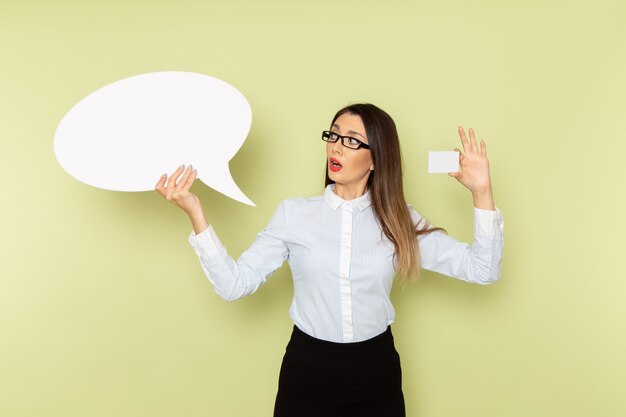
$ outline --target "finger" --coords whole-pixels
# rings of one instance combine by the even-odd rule
[[[485,144],[484,140],[481,140],[480,143],[481,151],[481,155],[486,157],[487,155],[486,146],[486,142]]]
[[[455,148],[454,150],[458,152],[459,152],[459,161],[462,161],[464,159],[464,155],[462,153],[459,148]]]
[[[478,148],[475,137],[475,134],[472,128],[469,128],[470,143],[472,151],[472,152],[477,153],[478,153]]]
[[[459,172],[449,172],[448,175],[452,177],[457,178],[461,175],[460,174]]]
[[[470,147],[466,137],[464,129],[460,126],[458,128],[459,135],[462,143],[464,153],[466,153],[467,154]]]
[[[159,193],[163,195],[164,193],[164,186],[167,176],[167,174],[163,174],[155,186],[155,188]]]
[[[177,189],[176,190],[177,180],[179,176],[180,176],[184,169],[184,165],[181,165],[170,177],[168,180],[165,192],[166,192],[165,198],[171,201],[173,195]]]
[[[183,175],[177,185],[176,188],[180,190],[181,189],[183,188],[186,182],[192,171],[192,167],[190,164],[189,166],[185,171]]]
[[[197,171],[195,168],[188,177],[184,185],[181,190],[184,191],[189,191],[194,181],[197,177]]]
[[[183,171],[184,169],[184,165],[181,165],[170,177],[168,181],[166,186],[168,190],[172,189],[176,186],[178,178]]]

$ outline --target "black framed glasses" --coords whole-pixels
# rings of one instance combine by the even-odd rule
[[[342,136],[334,132],[330,131],[322,131],[322,140],[329,142],[334,143],[341,139],[342,146],[352,149],[357,149],[361,148],[370,149],[369,145],[368,145],[361,141],[353,137],[346,136]]]

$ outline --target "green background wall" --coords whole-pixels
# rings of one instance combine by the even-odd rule
[[[186,239],[191,228],[185,215],[154,192],[122,193],[99,190],[75,181],[54,161],[52,138],[59,120],[77,101],[96,89],[122,78],[150,71],[180,70],[204,73],[228,81],[246,95],[254,112],[250,137],[229,165],[240,187],[259,207],[244,206],[197,183],[193,190],[201,197],[208,218],[233,256],[237,257],[263,228],[282,198],[322,194],[325,151],[319,136],[337,109],[351,102],[371,101],[393,115],[402,140],[407,199],[424,215],[460,240],[472,241],[472,203],[470,193],[451,177],[426,174],[427,151],[458,147],[457,126],[472,127],[487,142],[496,201],[505,218],[505,255],[500,282],[483,288],[425,271],[420,282],[392,293],[398,316],[393,328],[402,362],[408,416],[625,416],[626,350],[624,177],[626,89],[626,4],[622,1],[358,1],[344,2],[162,1],[0,1],[0,157],[2,202],[0,209],[0,415],[9,417],[138,416],[271,416],[280,364],[292,325],[287,314],[293,290],[286,264],[253,296],[228,304],[215,294]]]

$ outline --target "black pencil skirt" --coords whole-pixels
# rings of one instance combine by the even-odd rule
[[[294,326],[290,341],[287,346],[280,371],[278,391],[275,404],[274,417],[332,417],[336,416],[347,417],[353,416],[366,417],[405,417],[405,410],[402,383],[400,359],[395,348],[390,326],[384,333],[366,341],[350,343],[338,343],[321,340],[310,336]]]

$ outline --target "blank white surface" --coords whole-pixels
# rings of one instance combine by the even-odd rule
[[[160,176],[165,173],[169,174],[182,164],[191,164],[198,170],[198,179],[217,191],[245,204],[254,205],[237,186],[229,171],[228,162],[241,147],[250,129],[252,116],[248,101],[237,89],[223,81],[203,74],[175,71],[165,71],[142,74],[116,81],[89,94],[68,111],[57,127],[54,138],[55,157],[66,172],[81,182],[103,189],[121,191],[153,191]]]
[[[430,151],[428,157],[428,173],[440,173],[459,172],[459,151]]]

